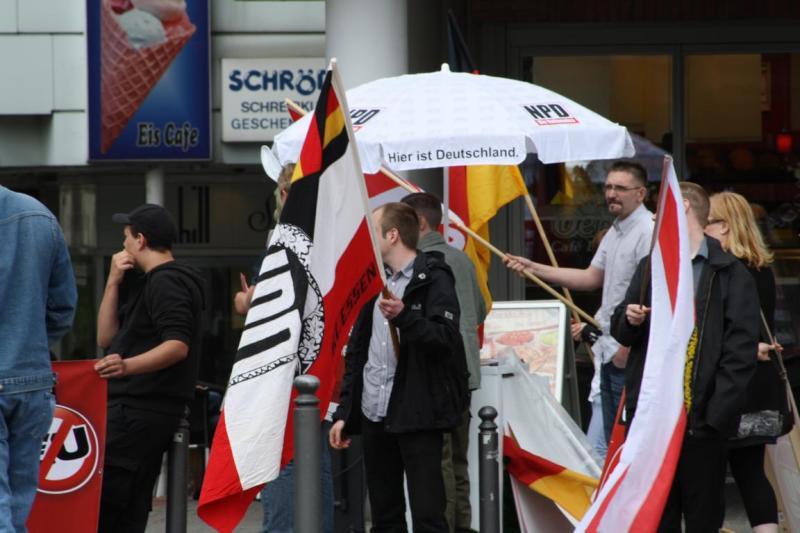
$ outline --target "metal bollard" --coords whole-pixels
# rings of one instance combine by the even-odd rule
[[[185,533],[187,529],[187,492],[188,458],[188,448],[190,437],[190,425],[188,421],[189,411],[188,406],[179,423],[168,452],[167,493],[166,526],[166,533]]]
[[[498,457],[499,453],[497,427],[494,421],[498,413],[492,406],[485,406],[480,409],[478,416],[482,421],[479,426],[479,443],[480,531],[484,533],[500,533],[500,503],[499,499],[500,491],[499,468]]]
[[[309,375],[295,377],[294,384],[300,394],[295,398],[294,417],[294,465],[293,469],[294,479],[293,495],[294,531],[298,533],[319,533],[322,529],[322,519],[320,425],[319,400],[314,394],[319,386],[319,378]]]

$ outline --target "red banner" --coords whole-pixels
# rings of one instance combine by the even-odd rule
[[[37,494],[27,526],[31,533],[43,533],[55,531],[66,533],[96,532],[98,523],[106,426],[107,381],[98,376],[94,368],[95,360],[53,362],[53,370],[58,376],[55,392],[57,405],[51,427],[42,444],[39,483]]]

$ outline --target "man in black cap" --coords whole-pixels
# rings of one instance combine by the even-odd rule
[[[99,527],[100,532],[143,532],[146,526],[154,485],[161,467],[161,461],[187,405],[194,395],[202,333],[203,281],[198,271],[174,260],[171,248],[177,237],[176,224],[167,210],[157,205],[145,204],[126,214],[115,214],[111,220],[124,225],[124,249],[112,256],[110,270],[98,316],[97,342],[107,353],[94,367],[101,377],[108,379],[108,412],[105,461]]]

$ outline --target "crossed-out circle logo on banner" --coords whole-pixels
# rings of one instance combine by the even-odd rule
[[[57,404],[50,428],[43,441],[40,457],[41,465],[38,491],[47,494],[63,494],[73,492],[81,488],[92,478],[98,467],[99,446],[96,432],[87,418],[77,411]]]

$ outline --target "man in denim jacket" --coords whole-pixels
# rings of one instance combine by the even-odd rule
[[[0,531],[25,531],[25,524],[36,493],[39,470],[39,457],[43,439],[51,424],[55,402],[52,390],[55,380],[50,366],[49,347],[71,329],[77,298],[75,281],[68,251],[58,222],[51,212],[35,199],[0,186],[0,295],[0,413]]]

